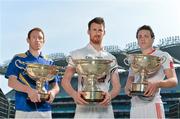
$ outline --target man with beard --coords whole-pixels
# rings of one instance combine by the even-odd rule
[[[44,57],[42,54],[41,50],[45,42],[45,38],[44,33],[41,28],[32,28],[28,33],[27,37],[27,41],[29,45],[29,50],[24,53],[21,53],[14,56],[9,65],[6,72],[5,77],[8,78],[8,85],[15,90],[15,107],[16,111],[15,118],[17,119],[21,118],[23,119],[28,118],[26,119],[32,118],[30,119],[37,118],[42,118],[51,119],[52,117],[51,112],[51,108],[50,103],[54,100],[55,96],[59,91],[59,85],[58,87],[59,78],[57,75],[51,82],[46,82],[43,87],[44,91],[46,90],[49,95],[50,95],[48,100],[46,101],[41,101],[39,92],[36,88],[36,82],[30,77],[25,72],[25,71],[17,67],[16,63],[18,63],[15,61],[21,61],[27,63],[35,63],[45,65],[53,65],[53,62],[46,59]],[[52,88],[50,91],[48,88],[50,83],[52,84]]]
[[[88,23],[88,30],[87,32],[89,36],[90,40],[90,41],[86,47],[85,45],[85,47],[71,52],[70,55],[69,63],[65,72],[64,76],[62,80],[62,85],[65,90],[74,100],[76,104],[75,118],[89,118],[93,119],[98,118],[114,118],[113,109],[112,110],[111,100],[118,95],[120,91],[120,87],[119,76],[117,68],[117,62],[115,57],[111,54],[103,50],[102,41],[105,34],[105,26],[104,19],[100,17],[97,17],[93,19]],[[93,104],[86,101],[82,98],[83,94],[85,97],[86,93],[82,91],[83,83],[83,77],[81,76],[78,77],[78,91],[77,91],[72,87],[71,83],[71,79],[76,71],[76,67],[72,60],[73,59],[79,59],[94,58],[98,58],[100,57],[104,59],[113,60],[115,61],[109,65],[114,66],[114,67],[110,74],[104,76],[99,78],[97,82],[98,87],[103,91],[104,99],[104,100],[98,103]],[[111,90],[109,89],[110,83],[112,84],[112,88]]]

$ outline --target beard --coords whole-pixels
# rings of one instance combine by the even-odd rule
[[[95,36],[94,37],[90,39],[93,44],[101,44],[101,40],[102,41],[100,37],[100,36],[97,35]]]

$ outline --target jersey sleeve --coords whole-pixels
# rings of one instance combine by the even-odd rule
[[[8,77],[12,75],[18,77],[20,70],[15,64],[16,60],[19,59],[16,55],[10,62],[7,68],[7,70],[5,74],[5,78],[10,78]]]
[[[62,76],[57,74],[57,75],[54,76],[54,79],[49,82],[50,83],[60,83],[60,82],[62,78]],[[56,64],[52,61],[50,61],[50,65],[54,65]]]
[[[172,57],[168,54],[170,53],[165,52],[164,54],[163,52],[162,59],[162,63],[163,69],[170,69],[168,68],[173,69],[174,67],[174,65]]]
[[[73,61],[74,56],[75,58],[75,53],[71,52],[70,53],[67,58],[67,60],[68,66],[75,67],[75,63]]]
[[[118,66],[117,60],[114,56],[112,59],[112,63],[110,64],[111,68],[110,70],[112,70],[109,72],[114,72],[117,68],[118,70],[119,64]]]

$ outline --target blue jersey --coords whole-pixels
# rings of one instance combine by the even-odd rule
[[[23,80],[26,80],[30,87],[35,89],[36,87],[36,82],[28,76],[26,72],[22,69],[19,69],[15,64],[16,61],[19,60],[28,63],[35,63],[47,65],[53,65],[53,62],[51,61],[46,60],[41,54],[37,57],[33,56],[29,51],[26,52],[21,54],[15,55],[13,59],[11,61],[7,69],[5,76],[7,78],[12,75],[17,77],[17,80],[21,82],[22,83],[24,83]],[[47,111],[51,110],[51,108],[50,104],[46,102],[34,103],[27,99],[28,97],[27,93],[23,93],[23,92],[16,91],[15,96],[15,106],[16,110],[27,111]],[[48,87],[49,83],[54,82],[58,83],[59,81],[59,76],[55,76],[55,78],[50,82],[46,82],[44,86],[45,89],[48,90]]]

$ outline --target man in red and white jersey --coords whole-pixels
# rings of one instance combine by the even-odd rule
[[[160,69],[153,77],[147,79],[147,88],[145,91],[144,96],[148,96],[147,97],[151,96],[155,97],[151,100],[144,100],[139,96],[132,96],[131,103],[130,118],[142,118],[146,119],[151,118],[155,118],[160,119],[165,118],[164,108],[163,105],[160,94],[160,89],[163,88],[168,88],[175,87],[178,83],[178,82],[174,67],[173,66],[173,60],[171,56],[166,52],[153,48],[153,44],[155,37],[153,31],[150,26],[146,25],[143,25],[138,29],[136,33],[136,37],[138,42],[138,44],[141,50],[142,54],[148,55],[152,55],[160,57],[165,57],[165,60],[164,60]],[[125,93],[130,96],[131,85],[132,83],[133,82],[137,80],[136,76],[137,75],[132,72],[131,68],[130,68],[128,77],[125,88]]]

